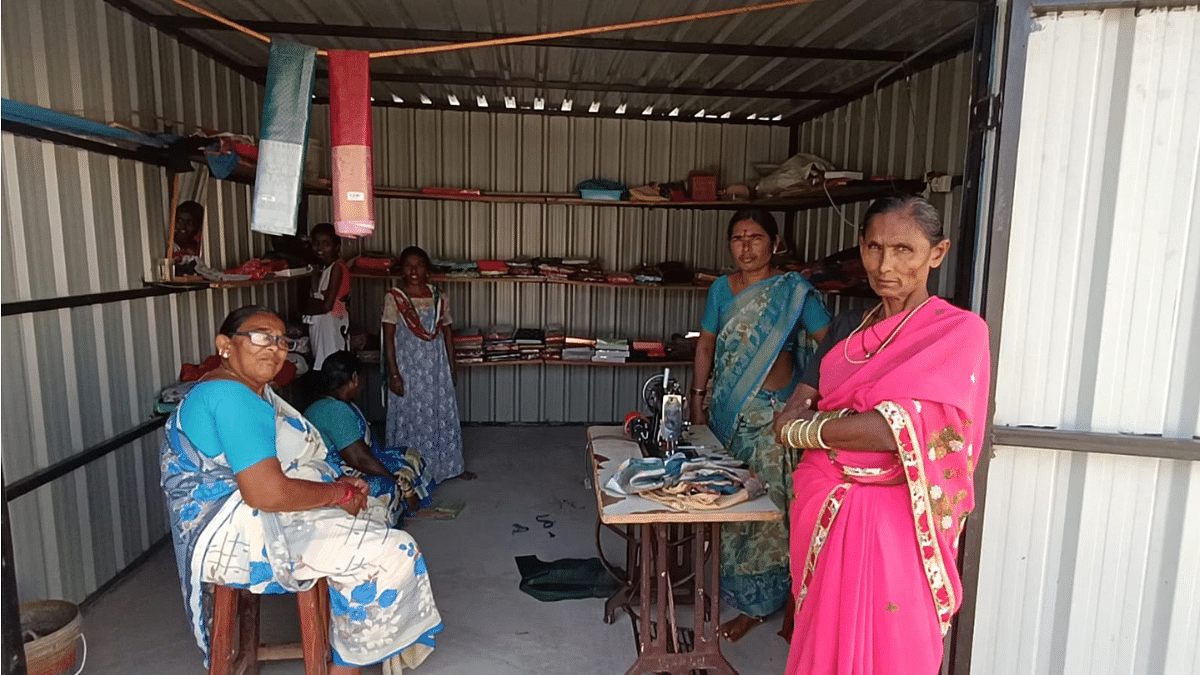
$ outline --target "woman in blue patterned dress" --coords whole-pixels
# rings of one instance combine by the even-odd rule
[[[428,476],[420,453],[410,448],[381,448],[375,439],[365,415],[354,403],[361,391],[361,360],[350,351],[337,351],[326,358],[320,372],[325,382],[325,396],[313,403],[304,412],[304,417],[321,432],[329,454],[328,461],[345,475],[361,477],[370,488],[370,496],[379,499],[387,508],[390,525],[400,525],[405,514],[411,515],[430,502]]]
[[[197,642],[208,658],[209,639],[204,597],[212,583],[243,588],[259,594],[304,591],[323,577],[328,579],[331,613],[332,675],[357,675],[361,666],[388,661],[413,667],[431,652],[442,623],[434,602],[425,563],[411,535],[388,527],[383,506],[367,497],[367,486],[361,479],[341,476],[326,460],[326,449],[319,433],[294,409],[267,386],[282,366],[290,345],[282,320],[270,310],[251,306],[236,310],[224,320],[214,341],[222,364],[192,389],[168,420],[161,455],[162,486],[166,495],[185,605]]]
[[[381,318],[387,380],[387,407],[386,444],[390,447],[404,446],[417,449],[422,455],[434,484],[453,478],[474,479],[476,474],[465,470],[461,431],[455,391],[456,376],[450,313],[444,296],[427,281],[432,264],[424,249],[413,246],[405,249],[400,255],[402,284],[390,290],[384,298]]]

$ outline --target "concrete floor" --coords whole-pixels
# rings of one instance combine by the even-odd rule
[[[437,638],[437,649],[414,673],[421,675],[544,675],[623,674],[633,664],[637,652],[629,619],[623,615],[612,625],[603,623],[603,599],[541,602],[520,591],[515,556],[536,555],[543,560],[595,557],[596,499],[587,477],[585,428],[581,427],[467,427],[464,431],[468,467],[480,476],[476,481],[450,481],[436,489],[435,501],[463,500],[467,506],[455,520],[416,518],[406,524],[428,561],[435,597],[446,628]],[[88,644],[86,672],[90,675],[142,673],[161,675],[202,675],[202,658],[186,625],[172,548],[166,547],[84,611],[84,631]],[[777,635],[782,619],[777,615],[735,644],[723,643],[723,653],[742,675],[774,675],[784,671],[788,644]],[[263,599],[262,638],[267,642],[299,639],[292,596],[268,596]],[[299,661],[263,664],[263,675],[302,674],[304,669]],[[605,534],[605,551],[611,561],[623,561],[623,548],[615,536]],[[545,529],[535,517],[548,514],[554,525]],[[722,618],[733,617],[731,609],[722,608]],[[515,533],[514,523],[530,529]],[[380,673],[378,665],[363,673]]]

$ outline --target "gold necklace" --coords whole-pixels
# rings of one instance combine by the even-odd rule
[[[930,295],[927,299],[909,311],[905,317],[892,331],[875,351],[867,350],[865,344],[865,333],[863,339],[863,348],[865,356],[864,360],[857,361],[850,358],[848,352],[848,345],[852,337],[866,326],[868,322],[883,306],[882,302],[865,315],[861,323],[843,342],[843,351],[846,361],[852,364],[859,365],[865,364],[874,356],[883,350],[896,337],[899,332],[915,313],[931,300],[934,296]]]

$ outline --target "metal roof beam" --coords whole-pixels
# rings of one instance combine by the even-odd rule
[[[900,62],[912,55],[909,51],[883,50],[682,42],[603,38],[558,38],[510,46],[556,47],[586,49],[678,53],[799,59],[816,59],[891,62]],[[261,33],[286,35],[452,43],[514,37],[518,34],[370,26],[250,20],[235,20],[239,24]],[[209,18],[160,14],[152,17],[155,24],[178,30],[234,30]]]
[[[846,95],[835,92],[788,90],[764,90],[725,88],[679,87],[614,83],[559,81],[461,76],[445,76],[426,74],[386,73],[371,72],[371,81],[375,83],[391,83],[447,85],[509,89],[515,88],[538,89],[560,89],[570,91],[578,91],[688,96],[820,101],[842,101]],[[317,79],[328,79],[328,70],[318,68]],[[261,69],[264,77],[266,69]]]
[[[129,14],[138,20],[153,27],[176,40],[181,44],[209,57],[218,63],[225,66],[249,79],[255,79],[249,73],[251,67],[221,52],[205,42],[194,37],[171,25],[169,21],[165,22],[160,19],[179,18],[172,15],[156,15],[150,13],[132,0],[103,0],[108,4],[113,7]],[[260,84],[265,84],[265,70],[261,79],[255,80]]]

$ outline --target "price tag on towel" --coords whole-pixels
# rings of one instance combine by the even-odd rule
[[[351,191],[346,193],[346,199],[349,201],[353,201],[360,202],[365,201],[365,193],[361,191]]]

